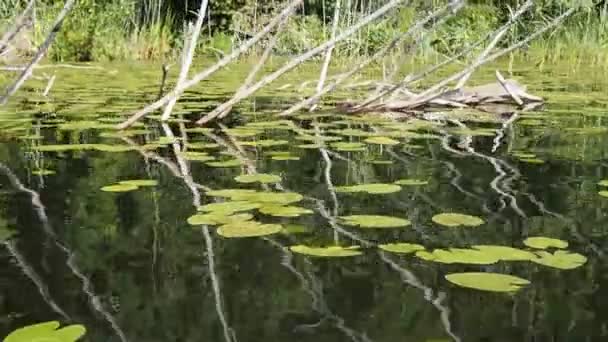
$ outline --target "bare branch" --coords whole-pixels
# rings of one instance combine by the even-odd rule
[[[15,93],[30,76],[35,65],[39,63],[46,53],[53,42],[63,23],[66,16],[72,8],[76,0],[66,0],[63,8],[57,17],[50,32],[32,60],[18,78],[11,86],[7,88],[5,95],[0,100],[0,105],[5,105],[10,97]]]
[[[0,40],[0,55],[2,54],[9,45],[9,44],[15,37],[28,23],[27,17],[31,11],[34,5],[35,0],[30,0],[26,7],[22,13],[22,14],[17,17],[13,26],[4,34]]]

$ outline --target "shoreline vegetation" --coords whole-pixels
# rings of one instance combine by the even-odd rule
[[[198,1],[176,0],[81,0],[75,5],[47,54],[47,60],[55,62],[100,62],[134,60],[149,60],[170,63],[179,61],[188,27],[196,21]],[[608,66],[608,1],[556,1],[537,3],[501,41],[497,48],[508,46],[533,32],[540,26],[569,8],[577,7],[577,12],[562,23],[560,27],[545,34],[515,52],[511,56],[529,59],[539,65],[564,61],[574,66],[583,63],[603,67]],[[424,61],[452,55],[475,42],[508,21],[510,14],[518,5],[518,1],[481,0],[469,2],[459,13],[447,19],[434,30],[427,32],[422,30],[391,53],[396,56],[409,54],[412,58]],[[337,0],[307,0],[284,25],[270,55],[286,57],[295,56],[313,48],[330,39],[333,27],[340,32],[385,4],[387,0],[342,0],[341,15],[334,26],[333,16]],[[220,58],[230,53],[265,25],[288,2],[281,0],[268,1],[238,0],[215,1],[211,0],[196,46],[196,55]],[[414,0],[389,12],[384,20],[376,20],[336,46],[332,58],[351,60],[370,56],[398,34],[406,31],[421,16],[447,1],[436,1],[435,6],[429,6],[427,1]],[[41,44],[65,2],[55,0],[37,1],[27,29],[22,31],[11,51],[0,57],[0,64],[13,64],[34,54],[35,48]],[[24,10],[28,2],[23,0],[9,0],[0,5],[1,33]],[[269,42],[267,38],[241,56],[260,56]]]

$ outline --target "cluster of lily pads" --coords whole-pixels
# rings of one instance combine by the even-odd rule
[[[522,242],[531,249],[522,249],[508,246],[490,245],[475,245],[468,248],[455,248],[427,250],[423,245],[403,242],[378,245],[378,248],[386,252],[400,254],[409,254],[421,260],[445,264],[489,265],[501,262],[512,261],[526,261],[553,268],[565,270],[573,269],[581,266],[587,262],[586,256],[564,250],[569,245],[566,241],[544,237],[529,237]],[[480,290],[500,292],[513,292],[530,283],[528,280],[510,275],[495,273],[477,272],[447,274],[445,278],[456,285]],[[360,246],[340,246],[314,247],[302,245],[290,246],[291,252],[317,257],[351,257],[363,254]],[[553,252],[546,251],[550,248],[557,250]]]
[[[140,179],[138,180],[129,180],[119,181],[118,183],[102,187],[101,190],[105,192],[127,192],[137,190],[141,187],[148,187],[155,186],[159,183],[155,180],[147,179]]]
[[[303,199],[302,195],[292,192],[282,192],[260,191],[248,189],[225,189],[205,192],[209,196],[226,200],[207,204],[198,208],[198,213],[188,218],[187,222],[191,225],[204,225],[219,226],[217,233],[222,236],[228,238],[264,236],[281,232],[284,227],[280,224],[272,224],[259,222],[254,220],[254,215],[248,212],[255,210],[262,214],[275,217],[296,217],[306,214],[311,214],[312,210],[293,205]],[[253,182],[271,183],[280,181],[280,177],[275,175],[260,174],[256,175],[243,175],[237,177],[237,181],[248,183]]]

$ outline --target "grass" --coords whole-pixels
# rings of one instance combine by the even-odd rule
[[[110,1],[80,0],[79,4],[70,15],[49,53],[51,60],[58,61],[167,60],[179,57],[183,40],[180,27],[175,16],[158,6],[163,1],[151,0],[114,0]],[[540,65],[565,61],[573,65],[588,64],[608,67],[608,14],[590,10],[581,10],[578,15],[568,20],[562,28],[535,41],[524,51],[518,53]],[[429,60],[454,53],[500,25],[499,13],[503,13],[492,5],[471,5],[446,22],[436,31],[421,37],[413,37],[420,41],[413,57],[420,60]],[[355,59],[371,54],[392,38],[408,29],[416,17],[416,10],[411,7],[402,7],[387,20],[373,23],[340,44],[334,52],[336,58]],[[242,33],[256,32],[272,16],[276,9],[260,13],[254,13],[255,7],[244,7],[242,11],[233,16],[229,30],[202,34],[198,53],[217,57],[227,53],[248,37]],[[276,55],[289,56],[301,53],[318,45],[329,38],[331,25],[316,15],[299,15],[289,21],[274,51]],[[61,2],[53,2],[45,5],[41,4],[37,10],[37,24],[31,36],[35,44],[39,44],[46,34],[61,6]],[[515,40],[530,32],[545,19],[536,13],[523,24],[518,26],[507,42]],[[339,25],[342,30],[368,13],[351,10],[342,15]],[[17,0],[7,0],[12,6],[0,6],[0,16],[8,18],[18,12]],[[407,42],[396,51],[394,57],[401,57],[409,51],[407,44],[413,41]],[[250,53],[255,55],[263,52],[263,44]]]

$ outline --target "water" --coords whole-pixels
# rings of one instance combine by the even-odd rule
[[[606,300],[607,204],[597,183],[605,178],[608,140],[606,81],[594,70],[517,69],[515,76],[549,101],[544,111],[525,114],[496,138],[501,126],[491,115],[471,122],[457,116],[469,128],[423,123],[396,125],[388,119],[342,117],[333,112],[307,119],[269,123],[269,114],[298,98],[296,86],[315,74],[304,72],[291,77],[282,91],[267,91],[239,107],[226,124],[237,131],[185,132],[191,124],[171,123],[170,130],[182,143],[171,144],[163,127],[152,119],[129,137],[112,136],[110,128],[118,115],[137,109],[157,96],[159,72],[156,66],[109,66],[102,70],[58,70],[57,84],[48,100],[39,95],[45,81],[35,81],[1,114],[0,227],[4,242],[0,252],[0,336],[19,327],[48,320],[85,324],[89,341],[601,341],[608,335]],[[277,217],[260,213],[261,209],[246,211],[265,224],[282,224],[280,233],[260,237],[225,238],[217,227],[187,224],[199,205],[221,202],[223,198],[205,195],[206,191],[232,188],[301,193],[302,200],[289,204],[312,211],[295,217]],[[501,261],[480,266],[478,256],[465,263],[441,263],[414,256],[383,251],[377,245],[400,242],[419,244],[428,251],[492,244],[543,253],[523,245],[524,239],[535,235],[568,241],[567,251],[584,256],[587,260],[566,270],[528,261]],[[201,112],[228,97],[246,68],[234,67],[189,93],[175,113]],[[450,284],[445,275],[463,272],[488,272],[508,274],[528,280],[530,284],[514,292],[488,292]],[[338,151],[331,141],[322,148],[300,148],[316,135],[340,137],[342,142],[361,142],[368,138],[344,134],[346,127],[397,140],[394,146],[363,143],[362,151]],[[392,228],[357,228],[336,217],[352,215],[386,215],[412,221],[408,226]],[[341,258],[313,257],[290,252],[290,245],[321,246],[360,246],[359,255]],[[424,181],[386,194],[346,193],[339,187],[370,183],[392,183],[403,178]],[[433,222],[433,216],[449,211],[483,218],[481,226],[448,228]],[[133,179],[157,180],[158,184],[127,192],[104,192],[100,188]],[[239,166],[212,167],[202,161],[188,161],[203,154],[175,154],[184,146],[220,160],[239,160]],[[279,174],[280,184],[239,183],[233,179],[241,174]],[[235,141],[267,141],[256,147],[233,145]],[[489,68],[476,81],[491,80],[493,69]],[[46,147],[59,144],[84,144],[80,148]]]

